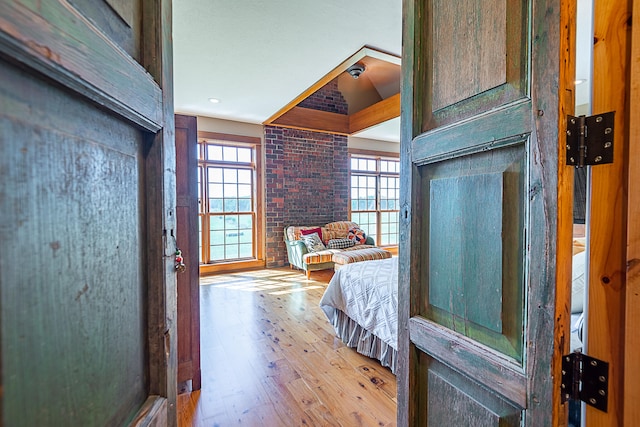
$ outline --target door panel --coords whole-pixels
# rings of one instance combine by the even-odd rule
[[[519,407],[496,397],[495,395],[468,381],[462,376],[445,365],[431,359],[429,365],[427,377],[423,380],[426,384],[429,395],[434,396],[427,401],[427,425],[474,426],[491,427],[489,426],[512,427],[520,426],[521,411]],[[457,408],[453,412],[450,408]]]
[[[4,387],[3,415],[6,425],[56,425],[91,425],[100,419],[118,426],[132,418],[145,401],[147,377],[145,333],[143,265],[139,256],[144,252],[141,154],[143,138],[139,130],[126,123],[103,115],[99,110],[52,87],[42,80],[25,78],[20,71],[2,62],[0,97],[13,100],[12,108],[3,110],[1,120],[0,168],[14,184],[4,195],[0,242],[28,259],[28,263],[2,261],[2,323]],[[82,137],[74,135],[78,123],[84,123]]]
[[[448,2],[443,0],[405,1],[405,39],[403,91],[402,177],[400,270],[399,319],[400,341],[398,425],[551,425],[553,411],[551,386],[554,330],[555,244],[557,201],[559,95],[546,89],[559,75],[559,17],[553,11],[560,3],[507,0]]]
[[[481,2],[470,0],[452,2],[445,0],[434,0],[426,4],[425,29],[428,35],[423,38],[424,47],[430,52],[432,60],[424,66],[429,74],[425,82],[432,85],[431,110],[424,112],[429,115],[423,123],[422,132],[438,126],[475,116],[479,110],[487,110],[528,96],[527,82],[528,76],[527,60],[529,49],[527,32],[528,22],[528,6],[525,0],[493,0]]]
[[[509,356],[518,364],[522,363],[522,330],[524,283],[522,269],[524,255],[523,250],[524,207],[523,193],[525,157],[523,151],[525,143],[456,158],[420,167],[422,195],[428,215],[423,218],[427,235],[422,241],[428,242],[428,255],[422,258],[429,275],[424,277],[421,299],[428,305],[420,315]]]
[[[171,243],[162,239],[174,232],[173,139],[167,149],[166,135],[173,135],[172,89],[164,83],[170,76],[171,52],[168,48],[169,1],[119,3],[119,13],[140,18],[126,24],[103,2],[53,0],[45,2],[0,1],[0,123],[0,168],[3,178],[0,184],[0,242],[13,250],[0,255],[1,392],[1,425],[175,425],[175,287]],[[143,64],[139,57],[154,59]],[[145,9],[145,28],[140,14]]]

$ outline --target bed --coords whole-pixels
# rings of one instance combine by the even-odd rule
[[[320,306],[335,329],[338,336],[347,346],[355,348],[357,352],[380,361],[381,365],[389,368],[395,374],[397,355],[397,312],[398,290],[398,266],[397,257],[387,259],[361,262],[349,264],[336,271],[320,301]]]
[[[320,306],[333,326],[338,337],[347,345],[363,355],[379,360],[382,365],[390,368],[392,372],[396,373],[397,340],[398,257],[388,259],[360,262],[347,265],[336,271],[320,301]],[[585,262],[584,239],[575,239],[574,244],[571,316],[571,351],[580,350],[582,346],[581,337],[582,328],[585,279]]]

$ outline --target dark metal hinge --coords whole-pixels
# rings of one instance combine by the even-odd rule
[[[562,381],[561,386],[562,404],[569,399],[580,400],[602,411],[607,412],[608,400],[608,375],[609,365],[608,363],[578,352],[575,352],[568,355],[563,356],[562,365]]]
[[[613,163],[614,111],[606,113],[587,117],[583,115],[578,117],[567,115],[566,157],[568,165],[579,167],[583,167],[587,165],[596,165],[608,163]]]

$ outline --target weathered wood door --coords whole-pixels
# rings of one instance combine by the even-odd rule
[[[556,242],[557,231],[571,229],[562,197],[572,198],[570,188],[560,179],[565,168],[559,165],[559,129],[562,125],[562,103],[565,95],[567,49],[561,50],[561,31],[568,32],[567,10],[561,9],[561,0],[536,1],[530,0],[405,0],[404,5],[401,170],[402,176],[399,319],[400,344],[398,425],[443,426],[552,426],[560,410],[553,397],[553,375],[560,346],[554,340],[557,257],[567,263],[571,237],[562,248]]]
[[[174,246],[169,237],[174,233],[175,203],[170,0],[150,1],[88,0],[1,0],[0,13],[0,242],[5,249],[0,255],[1,370],[0,424],[8,426],[68,426],[175,425],[176,379]]]
[[[177,233],[176,237],[185,265],[185,270],[177,275],[178,350],[178,382],[192,380],[191,390],[199,390],[201,385],[200,350],[199,272],[198,239],[198,219],[197,168],[197,118],[193,116],[175,115],[176,138],[176,211]]]

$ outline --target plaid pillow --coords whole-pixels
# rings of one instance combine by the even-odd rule
[[[350,247],[355,245],[355,241],[345,238],[343,238],[339,239],[330,239],[327,245],[327,248],[332,249],[341,249]]]

